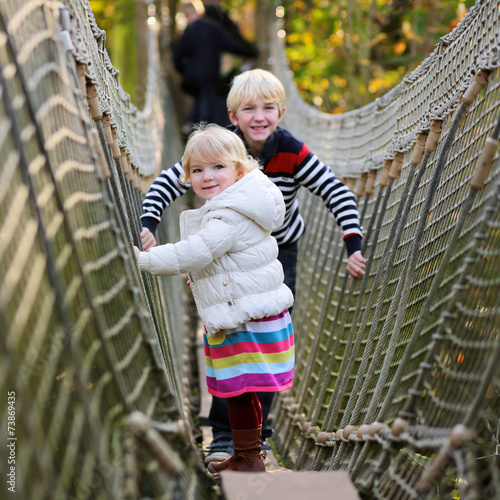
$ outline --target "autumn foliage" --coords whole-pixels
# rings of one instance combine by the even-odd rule
[[[421,63],[434,49],[440,37],[450,32],[474,3],[473,1],[441,0],[423,0],[419,1],[395,0],[389,2],[382,0],[286,0],[282,2],[287,57],[300,93],[306,101],[329,113],[339,113],[365,105],[386,92],[402,81],[403,77]]]

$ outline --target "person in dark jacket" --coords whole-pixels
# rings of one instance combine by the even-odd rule
[[[236,39],[240,39],[245,41],[243,37],[237,24],[232,20],[227,11],[222,8],[220,4],[220,0],[203,0],[203,3],[205,11],[205,17],[219,23],[226,32]]]
[[[198,13],[192,3],[181,4],[181,9],[186,16],[188,24],[182,35],[175,43],[173,48],[174,64],[176,69],[182,76],[181,86],[184,91],[193,96],[195,102],[189,121],[193,123],[207,122],[224,126],[229,123],[225,104],[225,83],[221,75],[221,57],[224,52],[251,58],[256,56],[257,52],[254,45],[246,41],[241,37],[235,37],[223,28],[220,23]]]
[[[245,44],[249,43],[242,34],[238,25],[231,18],[227,10],[222,8],[220,0],[203,0],[203,5],[205,9],[204,16],[216,22],[230,35],[235,39],[240,41]],[[242,72],[253,68],[254,58],[258,56],[256,45],[255,48],[255,55],[251,58],[244,58],[227,53],[223,55],[222,68],[222,73],[221,77],[223,81],[223,87],[222,91],[225,98],[229,92],[233,79]]]

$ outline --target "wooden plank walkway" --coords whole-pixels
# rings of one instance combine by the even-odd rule
[[[221,488],[226,500],[260,500],[265,497],[274,500],[359,500],[358,493],[351,482],[347,473],[343,471],[321,472],[295,472],[262,473],[253,474],[237,472],[222,472],[221,477]]]

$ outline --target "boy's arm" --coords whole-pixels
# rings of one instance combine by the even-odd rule
[[[321,197],[325,204],[335,217],[337,223],[343,231],[344,235],[344,241],[347,251],[349,257],[356,252],[360,251],[362,247],[362,232],[359,219],[359,215],[355,198],[353,194],[348,187],[335,176],[330,168],[326,165],[304,145],[299,156],[300,161],[295,171],[295,181],[306,187],[314,194]]]
[[[326,165],[304,145],[302,153],[303,158],[296,170],[295,177],[298,182],[308,188],[312,193],[321,197],[334,216],[338,225],[342,228],[344,235],[344,243],[346,247],[348,258],[347,270],[351,278],[362,278],[365,273],[366,260],[362,255],[362,234],[356,200],[349,188],[335,176],[331,169]]]
[[[146,251],[156,245],[156,241],[154,237],[158,224],[165,209],[176,199],[184,194],[188,188],[186,184],[181,183],[180,176],[184,174],[181,161],[170,168],[162,171],[151,185],[143,201],[143,214],[141,217],[141,224],[143,228],[141,235],[143,246]]]
[[[360,249],[349,256],[347,266],[347,270],[351,278],[363,278],[365,274],[366,260],[362,255]]]

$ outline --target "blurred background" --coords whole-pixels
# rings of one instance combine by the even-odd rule
[[[242,34],[259,47],[260,55],[256,65],[266,67],[267,34],[259,33],[260,17],[274,14],[283,20],[277,35],[284,39],[287,57],[299,92],[305,101],[326,113],[340,113],[360,107],[379,97],[402,81],[403,77],[416,67],[431,53],[439,39],[455,27],[473,4],[473,0],[330,0],[285,0],[279,3],[268,0],[222,0],[221,5],[240,28]],[[162,63],[170,68],[169,48],[187,24],[179,12],[180,0],[90,0],[98,25],[107,32],[107,48],[114,66],[120,71],[120,83],[140,109],[143,103],[146,59],[144,36],[148,24],[160,30]],[[200,0],[192,2],[201,4]]]

